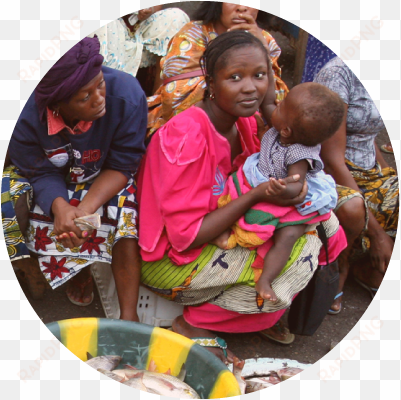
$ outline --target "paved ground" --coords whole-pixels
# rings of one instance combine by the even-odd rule
[[[221,336],[226,339],[232,351],[242,358],[265,357],[290,358],[306,363],[314,363],[326,354],[330,349],[331,342],[340,342],[361,317],[370,303],[371,298],[367,291],[356,284],[350,277],[345,286],[345,293],[342,312],[336,316],[327,315],[321,326],[313,337],[305,337],[297,336],[294,343],[286,346],[262,339],[256,334],[222,334]],[[64,292],[64,286],[53,291],[47,291],[44,299],[39,301],[32,300],[23,282],[22,287],[32,306],[44,323],[65,319],[79,317],[104,317],[98,293],[95,293],[94,303],[87,307],[78,307],[69,302]],[[288,44],[288,40],[278,33],[272,32],[282,49],[282,56],[279,63],[283,68],[283,79],[291,88],[292,84],[292,71],[294,56],[294,49]],[[382,132],[378,139],[378,144],[380,145],[389,141],[386,131]],[[395,168],[395,163],[392,155],[385,154],[385,159]]]

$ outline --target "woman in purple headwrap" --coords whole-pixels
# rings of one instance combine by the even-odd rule
[[[13,265],[23,270],[29,279],[34,296],[41,297],[45,284],[35,272],[37,261],[46,279],[53,289],[68,281],[67,296],[75,305],[89,305],[93,300],[93,284],[89,266],[96,261],[111,263],[119,300],[122,319],[137,320],[136,306],[140,276],[140,261],[137,243],[137,216],[134,177],[145,149],[144,140],[147,122],[147,107],[146,98],[136,79],[128,74],[102,66],[103,57],[99,53],[99,41],[97,37],[84,39],[67,52],[49,71],[38,85],[26,104],[16,124],[8,150],[10,165],[4,169],[2,189],[2,203],[3,225],[9,254]],[[80,230],[73,220],[97,212],[101,217],[101,226],[97,229]]]

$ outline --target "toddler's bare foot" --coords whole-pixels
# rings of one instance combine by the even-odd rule
[[[273,302],[277,300],[276,294],[275,293],[272,288],[270,283],[269,282],[262,279],[258,279],[260,280],[256,283],[255,289],[263,299],[268,300]]]
[[[225,231],[216,238],[210,242],[211,244],[215,245],[220,248],[224,250],[227,249],[229,239],[231,235],[231,231],[232,230],[228,229]]]

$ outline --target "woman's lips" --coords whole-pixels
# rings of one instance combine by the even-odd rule
[[[255,105],[257,103],[258,99],[254,98],[248,98],[250,99],[245,99],[240,101],[239,103],[246,106],[250,106],[250,107]]]
[[[106,106],[104,105],[101,110],[97,113],[94,115],[97,117],[103,116],[104,115],[106,110]]]
[[[246,23],[246,21],[247,20],[243,19],[236,18],[231,21],[235,24],[239,24]]]

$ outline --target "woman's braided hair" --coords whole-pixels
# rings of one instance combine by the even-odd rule
[[[260,40],[250,33],[240,30],[236,30],[223,33],[208,43],[207,47],[200,60],[200,66],[203,72],[207,86],[206,87],[204,95],[204,99],[210,96],[209,87],[209,81],[210,77],[215,77],[216,67],[217,65],[218,70],[225,67],[227,60],[231,53],[231,49],[237,49],[243,47],[255,47],[260,49],[266,56],[267,62],[270,63],[269,53]]]

